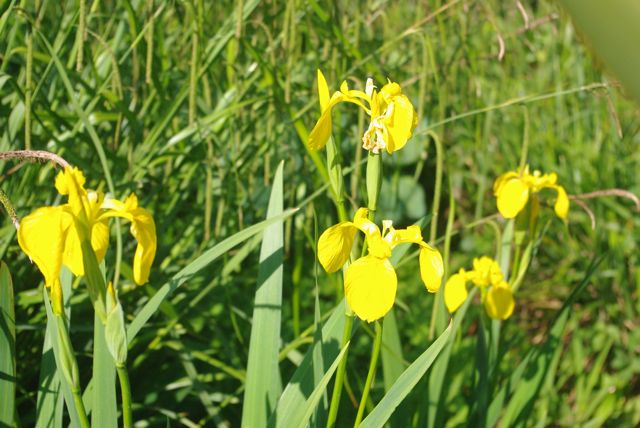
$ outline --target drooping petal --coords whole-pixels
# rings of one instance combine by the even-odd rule
[[[552,187],[557,191],[557,198],[554,205],[554,210],[557,216],[562,219],[565,220],[567,217],[569,209],[569,203],[570,205],[569,199],[565,190],[562,186],[556,185]]]
[[[157,248],[157,242],[155,222],[148,210],[138,206],[138,200],[135,194],[131,194],[124,202],[114,199],[105,200],[102,204],[102,208],[106,210],[100,217],[101,220],[111,217],[119,217],[127,219],[131,222],[130,231],[138,243],[134,257],[133,266],[134,281],[138,284],[142,284],[148,281],[150,270]]]
[[[138,242],[134,257],[133,270],[134,281],[139,285],[147,282],[149,277],[151,266],[153,262],[157,248],[157,240],[155,223],[150,213],[144,208],[139,207],[132,212],[133,218],[130,229],[131,233]]]
[[[386,149],[388,153],[392,153],[403,148],[411,136],[414,128],[417,122],[415,110],[410,100],[404,95],[399,95],[392,98],[391,102],[387,108],[390,114],[385,116],[383,121],[387,132],[387,144]]]
[[[390,262],[386,259],[382,259],[369,255],[359,259],[349,266],[345,274],[345,294],[348,304],[357,316],[366,321],[371,322],[381,318],[390,310],[394,303],[397,287],[397,279],[396,274]]]
[[[330,273],[338,271],[346,262],[349,258],[350,253],[357,230],[351,222],[346,221],[332,226],[323,232],[318,241],[318,259],[325,270]]]
[[[434,293],[440,288],[444,271],[443,259],[439,251],[425,243],[422,242],[420,252],[419,259],[421,278],[425,286],[429,292]]]
[[[466,276],[464,271],[462,268],[460,272],[453,275],[447,280],[444,290],[444,298],[446,307],[450,313],[454,313],[464,302],[468,296],[468,292],[466,286]]]
[[[66,234],[63,217],[68,216],[61,207],[42,207],[22,219],[17,233],[20,247],[36,264],[45,278],[46,286],[51,287],[58,281],[63,258],[63,252]]]
[[[497,208],[504,218],[514,218],[523,209],[527,202],[529,197],[529,189],[523,180],[517,178],[513,178],[501,183],[497,195]]]
[[[513,171],[509,171],[497,177],[494,183],[493,188],[494,195],[497,196],[500,192],[503,185],[507,182],[514,178],[519,178],[519,174]],[[526,174],[528,170],[528,165],[523,172]]]
[[[500,284],[492,286],[487,293],[484,303],[485,309],[490,318],[498,320],[504,320],[508,318],[512,315],[515,306],[515,302],[513,296],[510,286],[505,282],[500,283]]]

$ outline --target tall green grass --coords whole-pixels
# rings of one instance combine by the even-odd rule
[[[321,68],[334,90],[343,79],[362,87],[367,76],[398,81],[419,111],[419,126],[405,149],[386,159],[378,215],[402,226],[419,222],[428,236],[444,254],[450,274],[480,255],[496,256],[508,231],[497,216],[491,186],[496,176],[518,166],[524,141],[528,141],[528,163],[534,168],[556,173],[572,196],[609,188],[640,194],[640,117],[613,75],[607,73],[576,32],[569,16],[553,2],[531,1],[316,2],[92,1],[0,1],[0,152],[28,148],[53,151],[85,171],[89,185],[122,197],[134,191],[157,220],[159,248],[149,284],[134,288],[130,262],[135,245],[113,229],[115,248],[106,256],[106,275],[118,285],[126,316],[134,420],[142,426],[290,426],[324,426],[337,364],[347,355],[346,379],[338,414],[338,426],[353,424],[362,393],[375,329],[357,320],[347,348],[341,346],[344,316],[340,275],[326,275],[316,263],[316,237],[339,218],[328,186],[324,152],[308,152],[303,144],[318,115],[315,75]],[[392,260],[400,277],[395,309],[384,320],[381,361],[365,411],[364,426],[635,426],[640,423],[638,306],[640,225],[637,207],[627,197],[603,196],[572,204],[567,227],[542,208],[545,232],[531,249],[534,259],[517,290],[515,315],[498,325],[483,317],[482,306],[470,301],[450,322],[439,294],[435,299],[420,288],[416,253],[409,249]],[[0,271],[0,426],[58,426],[74,422],[65,406],[72,401],[55,367],[55,346],[43,299],[41,275],[19,248],[9,216],[0,227],[0,255],[7,266]],[[94,366],[101,345],[94,337],[94,317],[84,284],[67,278],[71,332],[87,408],[95,418],[106,408],[94,406],[103,389]],[[56,171],[51,164],[1,161],[1,186],[21,218],[40,206],[60,203],[52,186]],[[365,171],[359,140],[367,124],[365,116],[345,107],[334,112],[334,138],[344,165],[347,216],[366,204]],[[435,175],[440,161],[443,177]]]

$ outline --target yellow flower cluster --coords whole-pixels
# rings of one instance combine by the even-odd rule
[[[124,202],[114,199],[106,198],[102,192],[86,190],[84,186],[86,180],[82,172],[76,168],[66,168],[56,176],[55,186],[59,194],[68,196],[68,201],[65,205],[39,208],[22,219],[18,232],[18,242],[22,249],[36,264],[44,276],[46,286],[51,287],[52,296],[61,296],[59,278],[61,266],[65,265],[77,276],[84,275],[82,243],[89,241],[99,263],[104,258],[107,250],[109,237],[108,221],[112,217],[120,217],[131,221],[130,231],[138,242],[133,261],[133,271],[134,281],[140,285],[147,281],[156,250],[156,230],[154,221],[151,215],[146,209],[139,207],[137,197],[132,193]]]
[[[435,292],[439,289],[443,274],[443,260],[438,250],[430,246],[423,240],[420,228],[416,225],[403,229],[394,229],[390,220],[384,220],[382,233],[377,225],[367,218],[368,210],[361,207],[356,213],[352,222],[344,221],[328,228],[320,237],[318,244],[318,259],[327,272],[336,272],[348,261],[356,234],[358,230],[365,234],[368,250],[368,254],[350,264],[345,273],[345,296],[350,307],[361,319],[371,322],[383,317],[393,306],[397,288],[397,279],[395,271],[389,260],[394,247],[402,243],[414,243],[420,246],[419,261],[422,281],[429,292]]]
[[[371,118],[370,124],[363,137],[363,148],[377,154],[381,150],[385,150],[389,153],[399,150],[406,144],[417,124],[417,116],[411,101],[402,92],[399,84],[390,81],[377,91],[371,78],[367,79],[365,91],[355,90],[350,90],[346,81],[342,83],[340,90],[329,96],[330,92],[324,75],[318,69],[318,90],[320,98],[321,115],[309,136],[308,145],[311,149],[317,150],[325,146],[330,137],[332,129],[331,113],[334,106],[342,102],[348,102],[360,106]]]
[[[476,286],[480,288],[482,296],[482,300],[487,313],[492,319],[504,320],[510,317],[513,312],[515,304],[512,291],[510,285],[504,280],[504,276],[497,262],[488,257],[484,256],[473,260],[473,269],[470,271],[461,268],[459,272],[453,275],[447,280],[444,290],[444,298],[446,306],[450,313],[455,312],[464,302],[468,296],[468,292],[466,286],[467,281],[471,281]]]
[[[499,176],[496,180],[493,187],[494,193],[497,199],[497,208],[504,218],[514,218],[524,208],[527,203],[531,193],[537,193],[546,188],[554,189],[557,193],[557,197],[554,205],[554,209],[557,216],[563,220],[567,218],[569,207],[569,200],[566,192],[564,188],[557,184],[557,177],[556,173],[542,174],[537,170],[530,174],[528,166],[521,173],[510,171]]]

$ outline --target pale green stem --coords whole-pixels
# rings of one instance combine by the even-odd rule
[[[369,369],[362,394],[354,426],[356,428],[360,425],[363,417],[371,386],[375,377],[375,374],[382,341],[382,323],[379,321],[375,321],[375,327],[376,335],[374,341]]]
[[[523,106],[524,127],[523,128],[523,142],[520,159],[519,168],[519,172],[523,171],[525,167],[528,154],[530,122],[528,108],[525,106]]]
[[[56,319],[58,341],[60,352],[60,362],[62,367],[59,368],[62,374],[69,384],[73,397],[78,418],[82,428],[88,428],[90,425],[82,399],[82,394],[79,379],[79,372],[77,363],[67,328],[66,319],[64,315],[55,315]]]
[[[333,428],[335,425],[340,400],[344,382],[348,352],[348,348],[347,348],[343,357],[341,360],[337,369],[336,378],[332,394],[330,407],[329,410],[327,422],[327,428]],[[342,349],[350,339],[352,330],[354,316],[345,313],[345,323],[341,345]]]
[[[436,150],[436,168],[435,185],[432,206],[432,215],[430,229],[429,241],[432,243],[436,239],[439,208],[441,195],[442,181],[444,162],[444,154],[442,144],[437,134],[430,130],[427,134],[433,138]]]
[[[368,203],[368,207],[369,211],[368,216],[369,220],[375,221],[375,217],[382,178],[382,162],[380,154],[369,153],[367,161],[366,183],[367,187]],[[339,404],[344,382],[348,349],[337,367],[336,379],[332,395],[327,423],[327,427],[331,428],[335,426]],[[353,315],[347,313],[343,332],[341,347],[345,347],[346,342],[350,340],[353,323]]]
[[[29,27],[27,35],[26,46],[26,76],[25,99],[24,131],[25,141],[25,150],[31,150],[31,118],[32,96],[32,81],[33,49],[33,37],[29,22]]]
[[[77,56],[76,69],[79,73],[82,69],[84,49],[85,30],[86,24],[86,0],[80,0],[79,11],[79,20],[77,38]]]
[[[120,367],[117,367],[117,371],[120,384],[122,399],[122,408],[123,424],[124,428],[132,428],[132,414],[131,391],[129,378],[128,371],[125,365]]]

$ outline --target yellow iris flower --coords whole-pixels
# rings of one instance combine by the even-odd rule
[[[497,262],[488,257],[484,256],[473,260],[473,269],[470,271],[461,268],[459,272],[453,275],[447,280],[444,290],[444,298],[446,306],[450,313],[455,312],[464,302],[468,296],[468,292],[466,286],[467,281],[471,281],[476,286],[480,288],[485,309],[490,318],[495,319],[504,320],[508,318],[512,315],[515,305],[512,291],[510,285],[504,280],[504,276]]]
[[[151,215],[146,209],[139,207],[137,198],[133,193],[123,202],[113,199],[105,199],[104,193],[97,191],[89,191],[84,188],[85,178],[82,172],[76,168],[66,168],[56,176],[55,186],[59,194],[68,196],[68,202],[64,205],[39,208],[22,219],[18,232],[18,242],[22,249],[36,264],[44,276],[46,286],[52,288],[52,296],[61,294],[59,276],[62,264],[66,266],[77,276],[84,275],[84,268],[81,244],[85,240],[90,242],[99,263],[104,258],[108,245],[109,234],[108,221],[110,217],[120,217],[131,221],[130,231],[138,242],[134,257],[133,266],[134,281],[140,285],[147,281],[156,250],[156,230],[154,221]]]
[[[543,174],[536,170],[531,175],[527,166],[521,174],[514,171],[507,172],[499,176],[494,183],[494,194],[497,199],[497,208],[504,218],[514,218],[525,206],[531,193],[536,193],[545,188],[549,188],[557,191],[557,197],[554,205],[554,209],[557,216],[563,220],[567,218],[569,207],[569,200],[566,192],[564,188],[557,184],[557,176],[555,173]]]
[[[332,125],[331,113],[334,106],[342,102],[349,102],[357,105],[364,109],[371,118],[371,122],[363,138],[363,148],[377,154],[383,149],[390,153],[401,149],[407,142],[417,124],[417,115],[411,101],[403,94],[399,84],[389,81],[377,92],[371,78],[367,79],[365,91],[350,90],[346,81],[342,83],[340,90],[331,95],[324,75],[318,69],[318,87],[321,109],[321,115],[309,136],[308,144],[310,148],[316,150],[325,146],[331,135]]]
[[[394,247],[402,243],[414,243],[420,246],[419,262],[422,279],[428,291],[433,293],[439,289],[443,274],[443,260],[438,250],[430,246],[423,240],[420,228],[416,225],[403,229],[394,229],[390,220],[384,220],[382,233],[377,225],[367,219],[367,208],[360,208],[355,214],[353,222],[345,221],[330,227],[321,235],[318,244],[318,257],[321,264],[327,272],[337,272],[349,259],[354,239],[358,229],[366,235],[368,254],[350,264],[345,273],[345,295],[349,305],[356,315],[366,321],[371,322],[383,317],[393,306],[397,288],[397,278],[394,268],[388,260]]]

